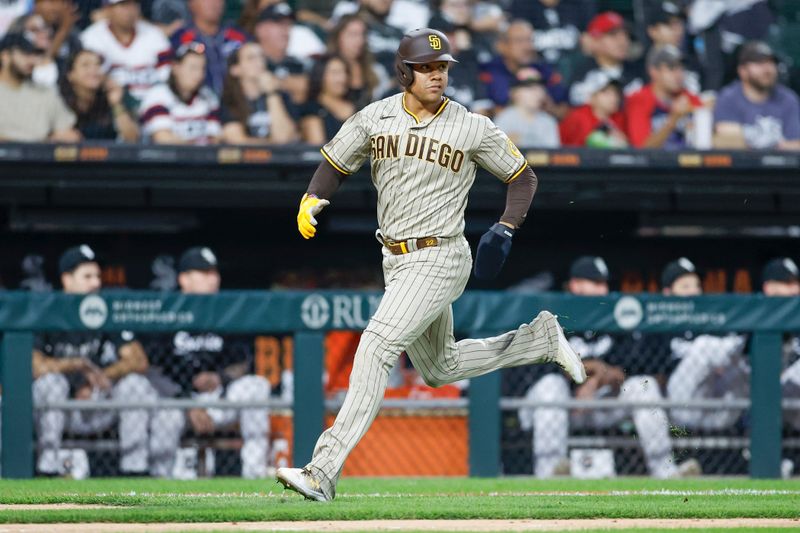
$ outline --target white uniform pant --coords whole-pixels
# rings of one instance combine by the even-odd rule
[[[94,434],[111,428],[117,421],[120,444],[120,463],[119,467],[122,472],[147,472],[149,465],[148,434],[151,441],[158,437],[157,429],[164,426],[162,421],[152,420],[156,432],[150,432],[151,414],[148,409],[143,409],[67,411],[58,409],[48,409],[40,412],[37,418],[37,428],[39,451],[38,469],[42,472],[54,473],[58,471],[58,466],[55,462],[65,429],[73,433],[84,435]],[[155,402],[157,394],[145,377],[138,374],[128,374],[115,383],[109,395],[115,401],[148,401]],[[48,373],[33,381],[33,397],[34,405],[66,401],[69,397],[69,382],[63,374]],[[97,399],[108,398],[108,394],[97,395]]]
[[[264,478],[267,474],[268,441],[270,428],[268,410],[264,408],[230,409],[210,408],[205,410],[217,428],[223,428],[238,421],[240,427],[243,443],[240,453],[243,478]],[[235,402],[258,401],[268,401],[271,391],[270,383],[262,376],[248,375],[232,381],[224,392],[221,388],[213,392],[196,394],[194,398],[200,400],[217,400],[223,397],[227,400]],[[183,413],[174,414],[167,427],[162,430],[159,442],[153,444],[154,474],[160,477],[169,477],[172,473],[176,452],[179,446],[181,435],[186,425],[186,419]]]
[[[669,399],[684,402],[705,399],[724,399],[747,398],[749,394],[749,384],[750,374],[749,367],[740,354],[744,341],[743,337],[733,335],[722,337],[707,335],[701,335],[691,341],[677,343],[673,342],[673,352],[678,351],[682,357],[680,362],[668,379],[667,390]],[[674,424],[692,429],[719,430],[733,426],[742,414],[742,409],[691,409],[673,408],[669,414]]]
[[[651,475],[658,478],[667,478],[674,474],[676,467],[673,461],[668,419],[663,408],[640,408],[594,409],[582,416],[573,416],[571,421],[568,409],[560,407],[522,408],[519,414],[523,429],[533,429],[533,448],[535,460],[535,475],[540,478],[552,477],[557,464],[566,458],[570,421],[576,426],[597,429],[606,429],[616,425],[625,418],[632,418]],[[567,380],[560,374],[551,373],[543,377],[529,389],[526,398],[543,401],[562,402],[571,398],[571,392]],[[620,400],[633,401],[657,401],[663,399],[656,379],[647,375],[630,377],[623,382],[618,396]]]
[[[454,340],[451,303],[461,295],[471,272],[471,257],[468,242],[462,237],[445,240],[440,246],[422,249],[401,255],[392,255],[383,248],[383,266],[386,289],[378,308],[365,329],[356,352],[347,394],[333,425],[319,437],[311,462],[306,466],[321,483],[322,489],[329,497],[335,497],[335,488],[346,458],[365,433],[377,414],[386,388],[389,373],[402,352],[406,351],[415,367],[427,384],[434,387],[481,375],[496,369],[551,360],[557,352],[558,335],[554,320],[547,326],[541,318],[550,314],[544,311],[530,324],[521,324],[518,329],[493,338]]]

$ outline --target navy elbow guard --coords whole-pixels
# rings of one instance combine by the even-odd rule
[[[474,273],[476,278],[484,280],[490,280],[497,276],[510,252],[513,237],[515,230],[500,223],[495,223],[491,227],[481,238],[478,246],[474,263]]]

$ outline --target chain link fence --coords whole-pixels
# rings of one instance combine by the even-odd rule
[[[783,338],[781,385],[784,404],[784,426],[781,469],[783,477],[788,477],[792,475],[797,475],[800,470],[800,334],[795,333],[787,335]]]
[[[95,332],[42,334],[35,337],[33,394],[36,434],[37,474],[82,478],[90,476],[150,476],[183,479],[220,475],[262,478],[273,475],[274,468],[291,464],[293,375],[292,370],[292,337],[284,335],[223,335],[211,332],[195,333],[180,331],[161,335]],[[124,404],[124,408],[108,409],[109,401]]]
[[[541,478],[565,475],[580,477],[604,477],[618,475],[647,475],[659,478],[668,478],[699,475],[743,475],[747,473],[749,455],[748,418],[750,367],[747,354],[748,338],[742,335],[695,335],[690,332],[679,335],[629,333],[615,335],[588,332],[568,335],[569,342],[582,357],[589,377],[583,385],[573,385],[553,364],[504,370],[502,382],[502,461],[504,474],[533,474]]]
[[[348,459],[343,470],[343,476],[468,476],[468,401],[462,397],[466,382],[435,388],[426,386],[406,355],[402,354],[389,376],[387,389],[382,407],[369,430]],[[344,399],[355,353],[361,333],[348,331],[334,331],[326,334],[325,355],[326,426],[330,426]]]
[[[289,335],[227,335],[178,332],[160,335],[98,333],[40,334],[34,346],[48,360],[33,362],[38,475],[98,476],[145,475],[183,479],[224,475],[254,478],[270,476],[275,468],[292,464],[293,341]],[[502,472],[506,475],[601,477],[617,475],[643,475],[664,478],[698,475],[747,475],[749,459],[749,338],[743,335],[614,334],[588,333],[568,335],[570,343],[582,355],[590,377],[583,386],[572,385],[555,364],[516,367],[502,372]],[[434,389],[426,386],[404,355],[390,376],[385,403],[375,423],[349,459],[343,475],[468,475],[467,382]],[[784,403],[783,475],[788,476],[800,462],[800,336],[790,335],[784,339],[782,384]],[[343,399],[360,333],[334,330],[325,336],[325,366],[326,422],[330,425]],[[135,367],[137,348],[146,356],[147,369]],[[127,409],[108,410],[108,401],[125,402]]]

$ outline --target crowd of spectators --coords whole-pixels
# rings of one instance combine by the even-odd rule
[[[589,146],[599,148],[711,148],[800,149],[800,107],[797,94],[788,86],[794,59],[775,46],[783,30],[774,1],[647,0],[634,3],[630,12],[603,11],[604,0],[350,0],[342,2],[299,0],[289,3],[272,0],[102,0],[101,7],[74,0],[23,0],[3,3],[0,18],[0,140],[69,142],[100,139],[134,142],[206,144],[324,144],[345,120],[369,103],[400,90],[394,78],[394,55],[404,31],[428,25],[447,34],[459,63],[452,67],[447,97],[496,120],[517,144],[527,147]]]

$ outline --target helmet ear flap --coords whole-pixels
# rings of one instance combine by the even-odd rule
[[[413,82],[413,69],[407,64],[398,57],[395,61],[396,72],[398,81],[402,87],[409,87]]]

